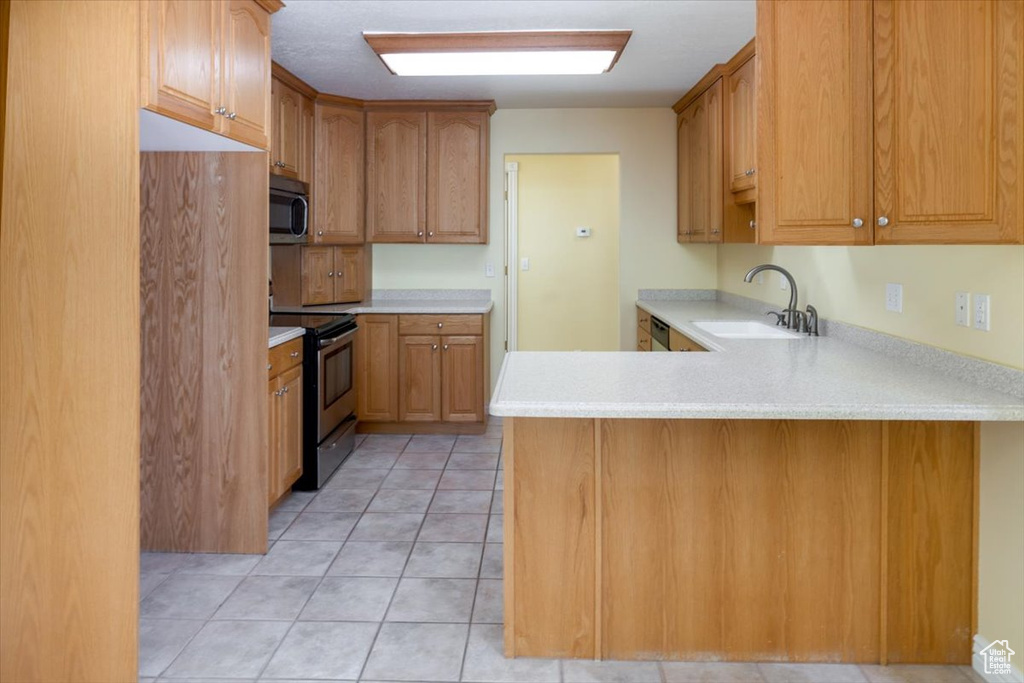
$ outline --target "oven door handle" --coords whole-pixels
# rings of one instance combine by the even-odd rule
[[[318,349],[322,350],[335,344],[342,340],[355,334],[356,330],[351,330],[332,338],[324,340],[319,340]]]

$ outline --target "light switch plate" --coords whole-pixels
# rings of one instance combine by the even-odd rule
[[[898,283],[887,283],[886,288],[886,310],[892,312],[903,313],[903,296],[902,285]]]
[[[494,265],[491,263],[486,263],[485,268],[485,277],[492,278],[495,276]]]
[[[966,292],[956,292],[955,315],[956,326],[971,327],[970,318],[970,295]]]
[[[779,286],[780,290],[788,290],[788,281],[785,276],[778,272],[778,276]]]
[[[528,257],[523,257],[521,260],[521,271],[529,271],[530,267],[530,261]]]
[[[974,329],[984,331],[990,331],[991,316],[990,301],[989,295],[985,294],[973,294],[973,325]]]
[[[577,237],[591,237],[591,228],[587,227],[577,227],[575,233]]]

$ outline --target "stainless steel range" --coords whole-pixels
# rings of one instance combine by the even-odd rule
[[[357,326],[352,314],[313,315],[272,313],[270,317],[270,326],[305,327],[303,366],[304,383],[303,404],[306,408],[303,414],[303,474],[293,488],[301,490],[319,489],[353,450],[356,421],[355,413],[356,403],[353,360],[353,344]]]

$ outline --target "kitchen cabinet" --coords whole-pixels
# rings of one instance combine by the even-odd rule
[[[314,206],[311,239],[315,244],[362,244],[365,239],[365,210],[364,175],[365,123],[363,110],[352,107],[317,102],[315,117],[315,162],[316,166],[313,191]]]
[[[726,160],[729,189],[733,194],[747,192],[756,188],[756,96],[755,57],[751,53],[742,64],[726,77],[725,117],[728,154]]]
[[[366,221],[370,242],[423,242],[426,230],[426,185],[427,117],[425,112],[385,112],[371,111],[366,114]]]
[[[444,430],[442,425],[481,424],[485,421],[485,393],[488,387],[486,316],[478,315],[366,315],[359,318],[362,340],[356,354],[357,374],[361,379],[357,389],[360,422],[402,423],[414,430],[419,423],[429,430]]]
[[[300,167],[302,163],[302,95],[275,77],[272,84],[273,122],[273,130],[270,161],[271,172],[277,174],[307,181],[300,177]]]
[[[1021,86],[1024,69],[1024,3],[983,0],[919,4],[881,0],[782,0],[776,3],[759,0],[757,19],[759,65],[757,150],[759,242],[770,244],[1021,243],[1024,239],[1024,179],[1019,171],[1024,160],[1024,107]]]
[[[300,338],[270,349],[268,368],[268,417],[269,433],[267,463],[268,504],[272,505],[290,490],[302,473],[302,352],[302,339]]]
[[[487,243],[487,213],[489,126],[490,107],[484,104],[471,109],[416,111],[405,109],[399,111],[371,110],[366,115],[366,223],[369,242],[446,243]]]
[[[363,247],[302,246],[301,299],[303,305],[314,305],[334,303],[348,303],[360,301],[365,297],[367,273],[366,254]]]
[[[313,100],[307,97],[301,97],[300,131],[300,152],[299,179],[315,187],[314,182],[315,154],[315,104]],[[309,225],[313,225],[312,218]]]
[[[650,313],[637,306],[637,351],[652,351],[652,345]]]
[[[268,149],[271,122],[270,89],[270,14],[282,6],[278,0],[247,0],[178,2],[174,0],[154,0],[141,3],[141,103],[144,108],[263,149]]]
[[[705,352],[708,350],[703,347],[692,339],[673,328],[669,329],[669,351],[678,352]]]
[[[398,384],[399,360],[398,315],[372,315],[357,316],[358,331],[355,342],[355,375],[357,379],[357,416],[360,422],[396,422],[399,416]]]
[[[722,80],[718,79],[679,113],[677,123],[678,163],[678,219],[677,238],[679,242],[721,242],[723,202],[722,185]]]

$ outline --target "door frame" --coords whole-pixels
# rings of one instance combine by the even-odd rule
[[[517,351],[518,329],[517,325],[518,309],[517,289],[518,281],[518,162],[505,162],[505,232],[506,260],[505,264],[506,276],[505,290],[506,316],[506,352]]]

